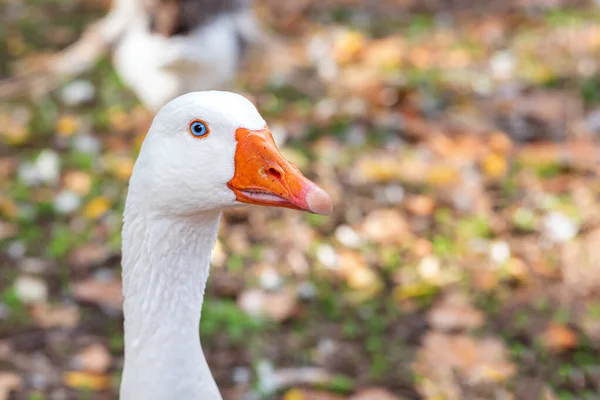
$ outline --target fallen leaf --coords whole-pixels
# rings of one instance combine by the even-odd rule
[[[90,278],[86,280],[78,282],[73,285],[73,295],[77,300],[89,302],[113,309],[118,310],[122,309],[123,299],[121,282],[116,280],[110,281],[102,281]]]
[[[453,294],[445,296],[443,300],[434,305],[428,313],[427,318],[428,322],[434,329],[442,331],[450,331],[458,329],[474,329],[480,327],[484,321],[484,316],[482,312],[472,307],[465,295],[454,293]]]
[[[569,292],[581,295],[588,295],[600,293],[600,229],[595,229],[584,236],[567,242],[561,249],[561,270],[564,283]]]
[[[51,306],[45,303],[38,304],[35,304],[31,309],[31,315],[34,321],[41,327],[45,329],[56,328],[74,328],[79,322],[80,317],[79,308],[74,305],[65,305]]]
[[[397,210],[391,209],[378,209],[367,215],[361,226],[361,231],[364,237],[369,240],[381,244],[399,244],[404,242],[413,236],[405,219]]]
[[[598,163],[598,153],[596,144],[588,141],[581,140],[579,141],[555,143],[543,142],[531,144],[520,148],[517,154],[517,158],[520,164],[525,167],[534,168],[551,164],[567,165],[582,170],[596,171]]]
[[[427,282],[414,282],[416,283],[398,285],[394,288],[392,293],[394,298],[397,302],[403,302],[404,300],[421,297],[427,296],[435,293],[439,290],[438,286]]]
[[[517,368],[510,360],[509,353],[502,341],[491,337],[478,339],[465,335],[453,335],[436,332],[428,332],[423,339],[423,346],[418,350],[416,360],[412,367],[420,378],[416,386],[420,394],[427,398],[442,398],[452,400],[457,400],[468,398],[464,391],[473,386],[484,383],[492,391],[497,383],[502,383],[516,373]],[[468,387],[462,387],[465,383]]]
[[[57,121],[55,128],[57,134],[61,136],[68,137],[72,136],[74,134],[78,131],[80,126],[78,121],[75,116],[70,115],[61,116]]]
[[[20,145],[27,142],[30,137],[30,133],[25,121],[20,121],[15,119],[11,116],[4,113],[0,113],[0,137],[10,145]]]
[[[440,187],[441,186],[446,186],[457,183],[460,177],[458,172],[454,166],[450,165],[443,165],[431,165],[427,170],[427,175],[426,179],[428,183],[434,186]]]
[[[22,378],[18,375],[12,372],[6,371],[0,371],[0,400],[7,400],[10,398],[11,392],[15,392],[21,390],[22,384]]]
[[[431,215],[434,209],[435,205],[435,201],[430,197],[423,195],[419,195],[413,196],[407,198],[405,202],[405,206],[410,213],[420,216],[426,216]]]
[[[97,374],[85,372],[70,371],[65,373],[63,378],[64,384],[68,387],[75,389],[97,391],[102,391],[111,387],[111,381],[110,376],[102,374]]]
[[[334,40],[333,51],[336,61],[343,65],[353,61],[366,44],[366,39],[360,31],[349,30],[347,31],[339,32],[339,34],[335,36]]]
[[[494,178],[498,178],[502,177],[506,175],[508,171],[508,164],[506,159],[503,155],[496,153],[489,153],[483,160],[482,164],[482,168],[487,177]]]
[[[99,343],[95,343],[87,347],[75,356],[75,362],[81,370],[94,373],[105,373],[111,365],[112,361],[112,357],[106,347]]]
[[[318,391],[306,389],[293,388],[284,393],[282,400],[343,400],[346,399],[342,396],[322,391]]]
[[[8,219],[12,219],[16,217],[18,213],[18,208],[16,204],[10,199],[8,197],[0,196],[0,216],[4,216]]]
[[[105,197],[96,197],[89,202],[86,206],[83,212],[84,216],[89,219],[97,219],[105,214],[110,208],[110,201]]]
[[[75,193],[81,196],[86,196],[90,192],[92,185],[92,180],[91,175],[85,172],[79,171],[69,171],[65,173],[63,180],[65,187]]]
[[[97,244],[90,243],[77,248],[70,253],[69,259],[69,263],[78,268],[88,267],[99,264],[105,261],[109,255],[107,250],[104,246]]]
[[[366,65],[383,70],[393,70],[398,68],[401,66],[404,53],[404,42],[402,38],[396,36],[394,37],[388,37],[372,41],[369,44],[364,50],[364,54],[363,58]]]
[[[17,225],[6,222],[0,221],[0,241],[16,236],[18,233],[18,227]]]
[[[15,171],[17,167],[18,159],[15,157],[10,157],[2,156],[0,159],[0,178],[8,180],[12,176]]]
[[[507,154],[511,150],[512,146],[512,142],[509,136],[503,132],[496,131],[492,133],[489,137],[489,145],[491,150],[497,153],[502,154]]]
[[[559,352],[571,349],[577,346],[578,340],[577,333],[568,327],[560,324],[552,323],[547,328],[542,335],[542,342],[547,349],[554,351]]]
[[[128,181],[133,171],[134,164],[134,160],[130,157],[124,156],[111,156],[108,160],[108,167],[111,172],[119,179],[123,181]]]
[[[297,301],[295,293],[287,290],[275,293],[266,292],[259,289],[251,289],[242,293],[238,299],[238,306],[245,312],[250,315],[259,316],[264,316],[274,321],[282,321],[290,317],[296,309]]]
[[[387,390],[382,388],[368,388],[361,391],[349,397],[348,400],[400,400],[400,398],[395,395]]]

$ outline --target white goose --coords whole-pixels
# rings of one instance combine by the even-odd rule
[[[131,177],[124,215],[122,252],[125,330],[125,361],[120,394],[122,400],[220,399],[221,395],[211,374],[199,342],[200,314],[208,275],[211,252],[216,241],[222,209],[246,203],[289,208],[327,215],[332,211],[332,202],[327,193],[303,176],[297,168],[282,157],[264,120],[250,101],[239,95],[227,92],[210,91],[189,93],[170,102],[158,112],[144,141]]]
[[[61,78],[67,78],[80,73],[92,67],[99,57],[109,49],[113,49],[113,64],[122,81],[132,90],[146,107],[155,111],[174,98],[187,92],[204,90],[223,89],[230,85],[237,74],[247,44],[260,43],[262,34],[251,8],[251,0],[113,0],[111,9],[105,17],[88,27],[79,40],[53,57],[46,63],[0,83],[0,99],[8,98],[28,90],[42,92],[52,89]]]

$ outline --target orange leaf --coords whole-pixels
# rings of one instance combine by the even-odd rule
[[[577,347],[578,338],[576,332],[575,332],[567,326],[553,323],[546,330],[543,334],[542,337],[543,344],[549,349],[555,351],[562,351]]]
[[[85,389],[95,391],[100,391],[108,389],[111,385],[111,380],[109,376],[102,374],[94,374],[92,373],[71,371],[64,374],[64,384],[70,388],[79,389]]]

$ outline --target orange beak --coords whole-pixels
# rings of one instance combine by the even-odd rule
[[[228,183],[228,187],[235,193],[237,201],[252,204],[290,208],[325,215],[330,214],[332,210],[332,201],[327,193],[305,177],[294,165],[283,158],[274,141],[270,129],[266,127],[261,130],[251,130],[240,128],[236,130],[237,146],[235,156],[235,171],[234,176]]]

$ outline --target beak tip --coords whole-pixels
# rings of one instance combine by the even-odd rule
[[[308,194],[306,198],[310,211],[317,214],[324,215],[328,215],[332,213],[333,207],[332,201],[330,197],[324,190],[319,187],[314,187],[314,189]]]

